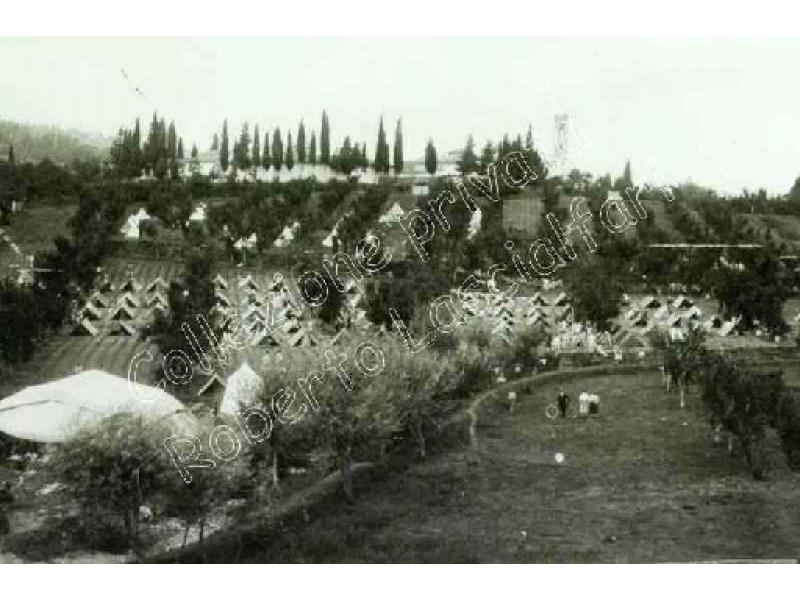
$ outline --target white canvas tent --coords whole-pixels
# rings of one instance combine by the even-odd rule
[[[254,341],[252,345],[260,347],[271,347],[278,346],[279,344],[269,331],[265,329],[257,334]]]
[[[398,202],[394,202],[392,206],[383,214],[379,217],[378,222],[382,224],[388,224],[399,223],[402,218],[405,214],[405,212],[399,204]]]
[[[554,303],[555,306],[564,306],[568,305],[569,301],[567,294],[561,291],[555,300]]]
[[[130,308],[134,309],[140,307],[140,303],[138,299],[129,292],[127,292],[118,300],[118,304],[124,303],[126,305]]]
[[[168,284],[159,275],[154,279],[150,282],[146,288],[146,293],[152,293],[156,292],[160,289],[162,291],[167,291],[169,288]]]
[[[317,342],[316,341],[307,329],[301,328],[291,335],[287,341],[288,345],[291,347],[303,347],[316,346]]]
[[[184,429],[194,423],[194,419],[179,401],[161,389],[136,383],[99,370],[88,370],[68,377],[40,385],[30,386],[0,401],[0,431],[17,438],[46,443],[69,441],[81,427],[95,424],[106,418],[117,414],[128,413],[156,419],[167,419],[171,427],[174,422]]]
[[[286,334],[292,334],[302,329],[298,319],[291,317],[281,324],[281,330]]]
[[[738,321],[726,321],[720,326],[718,333],[721,337],[726,337],[731,336],[736,334],[736,328],[738,324]]]
[[[197,396],[201,396],[207,393],[212,392],[219,388],[224,388],[225,384],[216,372],[214,372],[199,390],[197,393]]]
[[[219,409],[220,414],[235,415],[239,413],[241,407],[251,406],[258,398],[264,387],[264,380],[251,368],[249,364],[245,361],[235,372],[228,377],[227,383]]]
[[[544,314],[540,313],[537,313],[530,316],[526,319],[526,324],[529,325],[541,324],[547,326],[548,322]]]
[[[82,336],[89,335],[93,337],[97,336],[99,332],[95,327],[89,320],[84,318],[76,325],[72,332],[72,335],[77,336]]]
[[[82,318],[92,321],[101,320],[102,316],[101,312],[93,305],[88,302],[81,311]]]
[[[122,292],[127,292],[138,293],[142,286],[131,276],[120,286],[119,291]]]
[[[641,307],[644,308],[657,308],[661,306],[661,303],[657,299],[652,296],[647,296],[642,300]]]
[[[222,274],[217,273],[214,278],[213,280],[213,284],[217,287],[221,289],[227,289],[228,287],[227,281],[220,275]]]
[[[153,308],[166,309],[168,306],[168,301],[160,291],[157,291],[148,301],[147,299],[146,306],[149,308]]]
[[[548,306],[548,304],[544,298],[537,291],[529,301],[529,305],[536,306]]]
[[[113,312],[110,317],[113,320],[134,320],[135,317],[131,310],[128,306],[124,304],[120,304]]]
[[[214,294],[214,298],[216,299],[217,303],[225,307],[229,307],[230,303],[229,299],[220,291],[216,291]]]
[[[97,307],[106,308],[110,305],[109,301],[103,295],[96,291],[89,297],[87,303],[90,302],[97,306]]]
[[[683,295],[679,295],[672,303],[673,308],[677,309],[684,308],[690,308],[694,306],[694,303],[689,299]]]
[[[134,337],[138,336],[138,332],[135,327],[130,322],[120,321],[118,327],[112,330],[109,334],[113,336]]]
[[[247,275],[239,280],[239,288],[248,288],[255,291],[259,289],[257,285],[251,274],[247,274]]]
[[[624,314],[624,319],[630,321],[634,320],[638,318],[640,314],[640,311],[635,308],[631,308]]]

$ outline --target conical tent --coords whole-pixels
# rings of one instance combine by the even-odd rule
[[[229,307],[230,303],[229,299],[221,291],[215,291],[214,297],[218,304],[220,304],[225,307]]]
[[[661,302],[652,296],[648,296],[643,299],[641,306],[643,308],[657,308],[661,306]]]
[[[168,303],[167,299],[162,293],[157,291],[146,301],[145,305],[150,308],[168,308]]]
[[[549,305],[540,293],[536,292],[529,301],[529,304],[535,306],[547,306]]]
[[[225,384],[218,374],[215,371],[209,378],[200,389],[197,393],[197,396],[201,396],[206,394],[215,392],[219,389],[225,389]]]
[[[288,340],[288,345],[291,347],[303,347],[316,346],[317,342],[306,329],[300,329],[293,333]]]
[[[277,341],[270,332],[265,329],[258,333],[257,333],[253,343],[254,346],[265,348],[266,347],[274,347],[279,345]]]
[[[228,377],[227,382],[219,410],[221,414],[235,415],[239,413],[241,408],[253,405],[258,399],[264,388],[264,380],[251,367],[246,361],[232,374]]]
[[[258,286],[253,278],[251,274],[247,274],[247,275],[239,280],[239,287],[244,288],[248,288],[252,290],[257,291],[258,290]]]
[[[267,322],[267,315],[258,307],[249,307],[244,316],[244,321],[250,323],[256,321]]]
[[[102,319],[102,315],[100,311],[96,307],[91,304],[87,303],[81,311],[82,318],[92,321],[96,321]]]
[[[168,284],[160,277],[162,276],[158,276],[154,279],[147,285],[146,290],[147,293],[153,293],[159,291],[165,291],[169,289]]]
[[[130,292],[126,292],[119,300],[118,303],[123,303],[132,309],[139,308],[140,304],[137,298]]]
[[[296,332],[302,328],[297,318],[291,317],[282,324],[281,329],[285,334],[292,334]]]
[[[90,336],[94,337],[98,335],[99,331],[95,327],[89,320],[83,319],[76,325],[71,334],[71,335],[76,336]]]
[[[109,300],[100,293],[96,291],[89,297],[89,302],[93,303],[96,307],[107,308],[110,304]]]
[[[227,289],[228,285],[227,281],[220,275],[222,274],[217,273],[212,281],[215,286],[220,289]]]
[[[674,300],[672,304],[673,308],[677,309],[682,308],[689,308],[695,305],[691,300],[684,296],[680,295]]]
[[[529,316],[526,320],[526,324],[529,325],[541,324],[547,326],[548,324],[546,317],[540,313]]]
[[[139,334],[135,327],[130,322],[120,321],[117,328],[112,330],[109,335],[116,336],[131,337],[135,337]]]
[[[119,290],[121,292],[128,292],[135,293],[140,290],[142,286],[133,278],[130,278],[123,283]]]
[[[624,318],[626,320],[636,320],[640,315],[640,311],[635,308],[631,308],[625,313]]]
[[[134,315],[130,308],[124,304],[120,304],[112,313],[110,317],[113,320],[134,320]]]

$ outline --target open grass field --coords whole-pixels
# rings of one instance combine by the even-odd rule
[[[13,215],[11,219],[11,224],[3,227],[13,241],[18,245],[21,252],[26,255],[36,254],[53,248],[53,240],[59,236],[69,237],[69,229],[67,222],[77,208],[77,203],[65,203],[54,205],[43,204],[27,207],[22,211]],[[17,277],[17,270],[8,265],[19,263],[18,257],[6,243],[0,241],[0,279],[9,276]]]
[[[479,450],[453,450],[417,463],[401,473],[360,477],[353,506],[334,498],[309,510],[302,516],[243,538],[239,560],[258,562],[665,562],[704,561],[730,559],[796,559],[800,554],[800,477],[788,471],[775,438],[769,437],[769,482],[755,482],[748,474],[738,445],[730,457],[725,443],[715,446],[696,397],[683,412],[677,406],[677,397],[665,393],[657,373],[598,377],[563,385],[573,399],[585,388],[601,396],[601,417],[588,420],[548,420],[543,413],[559,389],[552,384],[522,395],[513,415],[502,400],[490,403],[481,413]],[[230,548],[209,551],[209,560],[230,560]],[[566,457],[560,465],[553,458],[558,451]]]

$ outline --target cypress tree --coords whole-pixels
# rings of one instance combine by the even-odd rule
[[[628,160],[625,165],[624,169],[623,178],[623,183],[626,189],[629,187],[633,186],[632,173],[630,161]]]
[[[212,139],[212,144],[210,149],[213,151],[218,151],[219,149],[219,137],[218,133],[215,132]]]
[[[252,166],[257,167],[261,165],[260,142],[260,136],[259,127],[256,123],[255,127],[253,139],[252,156]]]
[[[524,151],[525,158],[537,176],[536,185],[538,185],[542,183],[546,176],[546,170],[543,162],[537,151],[535,150],[532,131],[532,127],[529,125],[525,140]]]
[[[223,125],[222,135],[219,147],[221,168],[223,172],[227,172],[229,164],[228,132],[227,119],[225,119]]]
[[[393,164],[395,173],[399,173],[403,171],[403,140],[401,126],[401,119],[398,119],[396,127],[394,146],[394,157]]]
[[[283,152],[283,145],[281,137],[280,129],[276,128],[273,135],[272,146],[272,164],[276,171],[280,171],[284,161]]]
[[[498,158],[501,159],[504,157],[510,152],[511,148],[509,141],[508,135],[504,133],[501,143],[499,147]]]
[[[145,169],[154,169],[158,158],[158,132],[159,124],[157,115],[154,111],[152,120],[149,127],[148,136],[143,149],[143,165]]]
[[[478,165],[478,161],[474,151],[474,141],[472,135],[469,135],[467,141],[466,146],[458,163],[458,170],[461,175],[466,175],[470,173],[474,173],[477,169]]]
[[[198,157],[198,150],[196,144],[193,144],[191,151],[191,158],[193,159],[197,159]]]
[[[482,174],[486,174],[487,169],[489,165],[493,163],[495,158],[495,153],[494,148],[491,141],[487,141],[487,142],[482,151],[480,159],[480,163],[479,172]]]
[[[157,130],[157,138],[156,153],[157,159],[155,165],[155,176],[159,179],[163,179],[166,175],[171,165],[170,159],[172,155],[170,152],[169,139],[164,119],[159,119]]]
[[[142,163],[141,136],[141,131],[139,118],[137,117],[135,122],[135,126],[132,141],[133,152],[132,163],[133,161],[132,170],[132,175],[139,175],[143,166]]]
[[[234,152],[234,164],[237,168],[246,169],[250,167],[250,145],[249,126],[246,121],[243,125],[239,140],[237,147],[238,152]]]
[[[329,123],[326,111],[323,111],[320,139],[320,164],[330,164],[330,134]]]
[[[292,141],[292,136],[290,131],[287,135],[286,163],[287,168],[291,171],[294,165],[294,155]]]
[[[267,130],[264,135],[264,140],[261,161],[262,166],[267,170],[271,167],[270,144],[269,137],[269,133]]]
[[[306,161],[306,152],[305,131],[304,124],[301,119],[298,129],[297,137],[296,141],[297,151],[297,159],[299,164],[304,164]]]
[[[174,121],[171,121],[169,125],[167,136],[167,158],[170,163],[174,163],[177,158],[177,139]]]
[[[317,157],[316,138],[314,130],[312,130],[309,144],[308,155],[308,163],[314,165],[317,161]]]
[[[177,157],[180,161],[184,159],[184,149],[183,142],[182,138],[178,137],[177,152]]]
[[[388,172],[389,166],[388,146],[386,139],[383,122],[383,118],[381,115],[379,126],[378,138],[376,147],[376,151],[374,163],[374,167],[377,172]]]
[[[9,146],[8,159],[8,163],[11,164],[15,164],[15,156],[13,144]]]
[[[425,154],[425,165],[426,171],[431,175],[435,175],[437,168],[437,154],[432,139],[429,140],[426,147]]]

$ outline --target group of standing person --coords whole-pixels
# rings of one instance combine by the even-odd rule
[[[584,417],[599,414],[599,406],[600,400],[598,394],[590,393],[583,391],[578,398],[578,416]],[[557,397],[557,401],[558,411],[560,418],[566,418],[570,399],[562,388]]]

